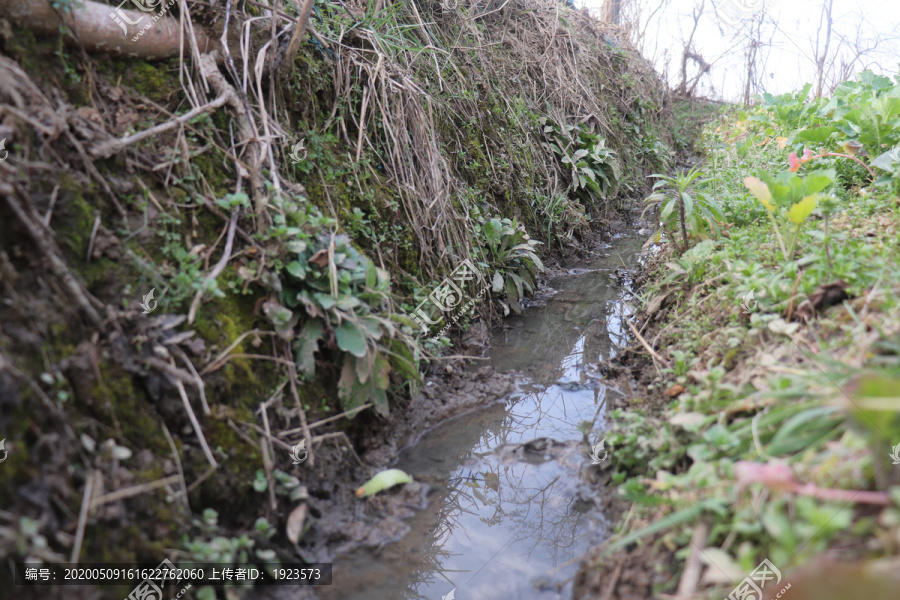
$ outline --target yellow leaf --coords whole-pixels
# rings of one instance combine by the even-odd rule
[[[819,198],[818,193],[805,197],[800,201],[792,206],[788,212],[788,218],[794,223],[799,225],[808,218],[816,206]]]
[[[356,491],[357,497],[366,497],[374,494],[399,484],[409,483],[413,481],[412,477],[401,470],[397,469],[388,469],[377,474]]]
[[[746,177],[743,182],[745,186],[764,206],[769,212],[773,212],[775,208],[771,202],[772,198],[771,193],[765,183],[756,177]]]

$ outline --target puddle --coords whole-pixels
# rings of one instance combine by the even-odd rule
[[[610,359],[626,340],[624,319],[632,309],[616,268],[636,269],[644,237],[633,235],[618,238],[591,260],[566,265],[570,274],[549,281],[554,291],[518,316],[508,318],[492,337],[490,357],[497,371],[518,370],[525,374],[516,392],[491,407],[451,420],[425,433],[414,446],[402,450],[396,466],[431,486],[426,508],[404,522],[410,529],[401,541],[373,550],[359,550],[334,560],[334,586],[317,590],[327,600],[542,600],[569,598],[578,557],[608,533],[601,505],[597,506],[585,478],[589,461],[584,431],[590,431],[589,442],[595,444],[605,426],[605,397],[618,392],[603,385],[597,365]]]

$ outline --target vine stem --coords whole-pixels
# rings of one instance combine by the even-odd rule
[[[822,157],[841,157],[850,159],[858,163],[864,167],[869,173],[873,181],[875,179],[876,175],[872,168],[864,162],[858,158],[852,155],[840,153],[830,152],[826,152],[811,157],[807,160],[811,160]]]

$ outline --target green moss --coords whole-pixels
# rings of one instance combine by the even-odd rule
[[[211,150],[205,153],[195,156],[191,159],[191,165],[199,171],[210,186],[217,197],[222,198],[231,191],[230,188],[233,185],[231,179],[231,170],[223,167],[218,150]],[[185,200],[175,200],[182,203]]]
[[[58,181],[59,187],[57,204],[54,210],[54,216],[53,225],[62,249],[66,254],[67,259],[78,264],[83,264],[86,258],[86,254],[96,214],[102,211],[102,206],[93,206],[85,199],[85,193],[92,198],[98,198],[96,187],[93,183],[87,190],[83,190],[80,184],[71,175],[61,172]]]
[[[130,70],[130,75],[128,79],[128,84],[139,93],[157,101],[166,102],[173,93],[180,93],[181,85],[178,79],[178,64],[177,59],[152,63],[128,59],[125,63]]]

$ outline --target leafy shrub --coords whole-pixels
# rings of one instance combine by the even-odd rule
[[[516,219],[500,219],[494,218],[483,222],[475,228],[476,236],[476,253],[479,265],[492,272],[492,291],[499,294],[504,293],[511,307],[518,313],[522,310],[521,301],[526,291],[533,294],[537,273],[545,268],[536,253],[536,246],[542,242],[532,240]]]
[[[416,327],[409,318],[389,311],[389,275],[353,247],[347,235],[321,232],[328,221],[313,207],[292,207],[294,211],[277,219],[274,231],[283,240],[290,260],[283,267],[276,285],[281,303],[269,302],[263,307],[280,336],[292,341],[298,371],[308,377],[315,374],[315,355],[322,347],[339,351],[341,368],[338,393],[342,407],[348,411],[371,400],[379,414],[388,415],[387,393],[392,366],[414,382],[419,378],[417,363],[418,348],[414,339],[403,332],[402,325]]]
[[[695,167],[688,171],[672,176],[657,174],[649,176],[659,179],[653,186],[654,192],[645,199],[645,209],[642,215],[652,208],[658,208],[661,226],[655,236],[657,243],[661,238],[663,233],[669,234],[680,226],[682,237],[682,253],[687,251],[691,239],[708,239],[707,232],[717,235],[723,212],[716,202],[703,192],[692,193],[688,191],[701,174]],[[696,182],[700,186],[713,180],[707,179]]]
[[[579,197],[583,199],[591,206],[598,206],[601,200],[616,196],[622,177],[621,169],[615,152],[606,146],[606,141],[602,136],[592,133],[584,125],[574,126],[564,124],[560,126],[553,123],[546,118],[542,118],[543,130],[549,141],[545,146],[559,157],[562,164],[571,166],[572,181],[570,189]]]
[[[834,169],[826,169],[813,172],[805,177],[801,177],[789,171],[783,172],[774,177],[766,173],[761,174],[762,179],[747,177],[743,183],[768,211],[785,262],[792,259],[798,238],[803,224],[813,212],[819,202],[828,200],[828,196],[820,193],[834,182],[835,174]],[[780,232],[779,221],[784,226],[786,220],[794,225],[789,245],[785,246],[784,239]]]

